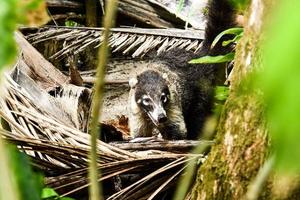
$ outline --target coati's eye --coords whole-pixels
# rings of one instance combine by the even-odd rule
[[[150,98],[143,98],[142,103],[146,106],[150,105],[151,101]]]
[[[164,104],[168,101],[168,97],[163,93],[161,97],[162,104],[163,102]]]

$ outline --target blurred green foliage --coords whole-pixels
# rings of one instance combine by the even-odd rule
[[[17,27],[17,23],[19,22],[19,16],[18,12],[20,10],[17,8],[18,4],[18,0],[4,0],[0,1],[0,54],[0,70],[5,66],[11,63],[14,59],[16,55],[16,48],[14,39],[13,34]]]
[[[0,59],[0,72],[4,66],[11,64],[14,60],[17,51],[15,43],[13,34],[16,29],[18,24],[26,23],[26,16],[25,18],[26,12],[35,8],[41,3],[41,0],[33,0],[24,2],[26,1],[14,0],[1,0],[0,3]]]
[[[215,89],[214,101],[213,114],[214,112],[215,116],[219,116],[220,115],[223,108],[224,104],[228,97],[230,92],[229,87],[225,86],[217,86]]]
[[[299,146],[300,136],[300,101],[300,65],[299,61],[300,55],[300,26],[299,22],[300,16],[300,0],[290,0],[280,2],[282,3],[276,6],[276,11],[270,19],[272,19],[272,24],[266,32],[267,41],[263,47],[263,66],[265,70],[260,77],[258,84],[262,87],[265,94],[266,103],[271,135],[276,155],[276,169],[282,172],[300,172],[300,150]]]
[[[228,98],[229,94],[229,88],[226,86],[217,86],[215,89],[215,99],[218,101],[224,101]]]
[[[17,150],[17,148],[12,145],[5,144],[8,161],[8,162],[11,172],[14,176],[13,178],[20,195],[20,199],[25,200],[39,200],[40,198],[41,193],[43,185],[43,176],[38,173],[32,173],[28,158],[25,154]],[[0,181],[4,181],[5,180],[0,180]]]

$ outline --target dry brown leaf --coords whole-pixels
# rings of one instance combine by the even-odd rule
[[[113,126],[117,131],[121,132],[123,136],[128,137],[130,134],[130,132],[128,124],[128,117],[127,117],[123,115],[119,116],[118,115],[117,119],[113,119],[105,122],[102,122],[107,125]]]

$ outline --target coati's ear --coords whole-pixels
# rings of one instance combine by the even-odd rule
[[[134,88],[138,82],[137,78],[135,76],[134,78],[130,78],[129,81],[129,86],[132,88]]]
[[[168,77],[167,73],[163,73],[162,77],[165,79],[169,78]]]

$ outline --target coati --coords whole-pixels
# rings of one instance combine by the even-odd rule
[[[151,60],[145,61],[148,62],[146,69],[142,69],[137,75],[129,80],[130,89],[129,96],[129,104],[130,108],[129,117],[129,126],[132,137],[141,137],[152,136],[154,131],[159,131],[164,139],[172,140],[185,139],[196,139],[203,125],[206,116],[210,114],[213,94],[213,85],[216,81],[216,76],[218,69],[218,65],[191,65],[187,63],[192,59],[207,55],[221,55],[229,52],[231,47],[222,47],[222,41],[229,39],[226,38],[220,41],[211,50],[211,45],[216,36],[222,31],[235,26],[235,15],[234,10],[229,0],[210,0],[208,4],[208,14],[204,40],[201,49],[197,55],[193,55],[182,50],[169,51],[163,55]]]

